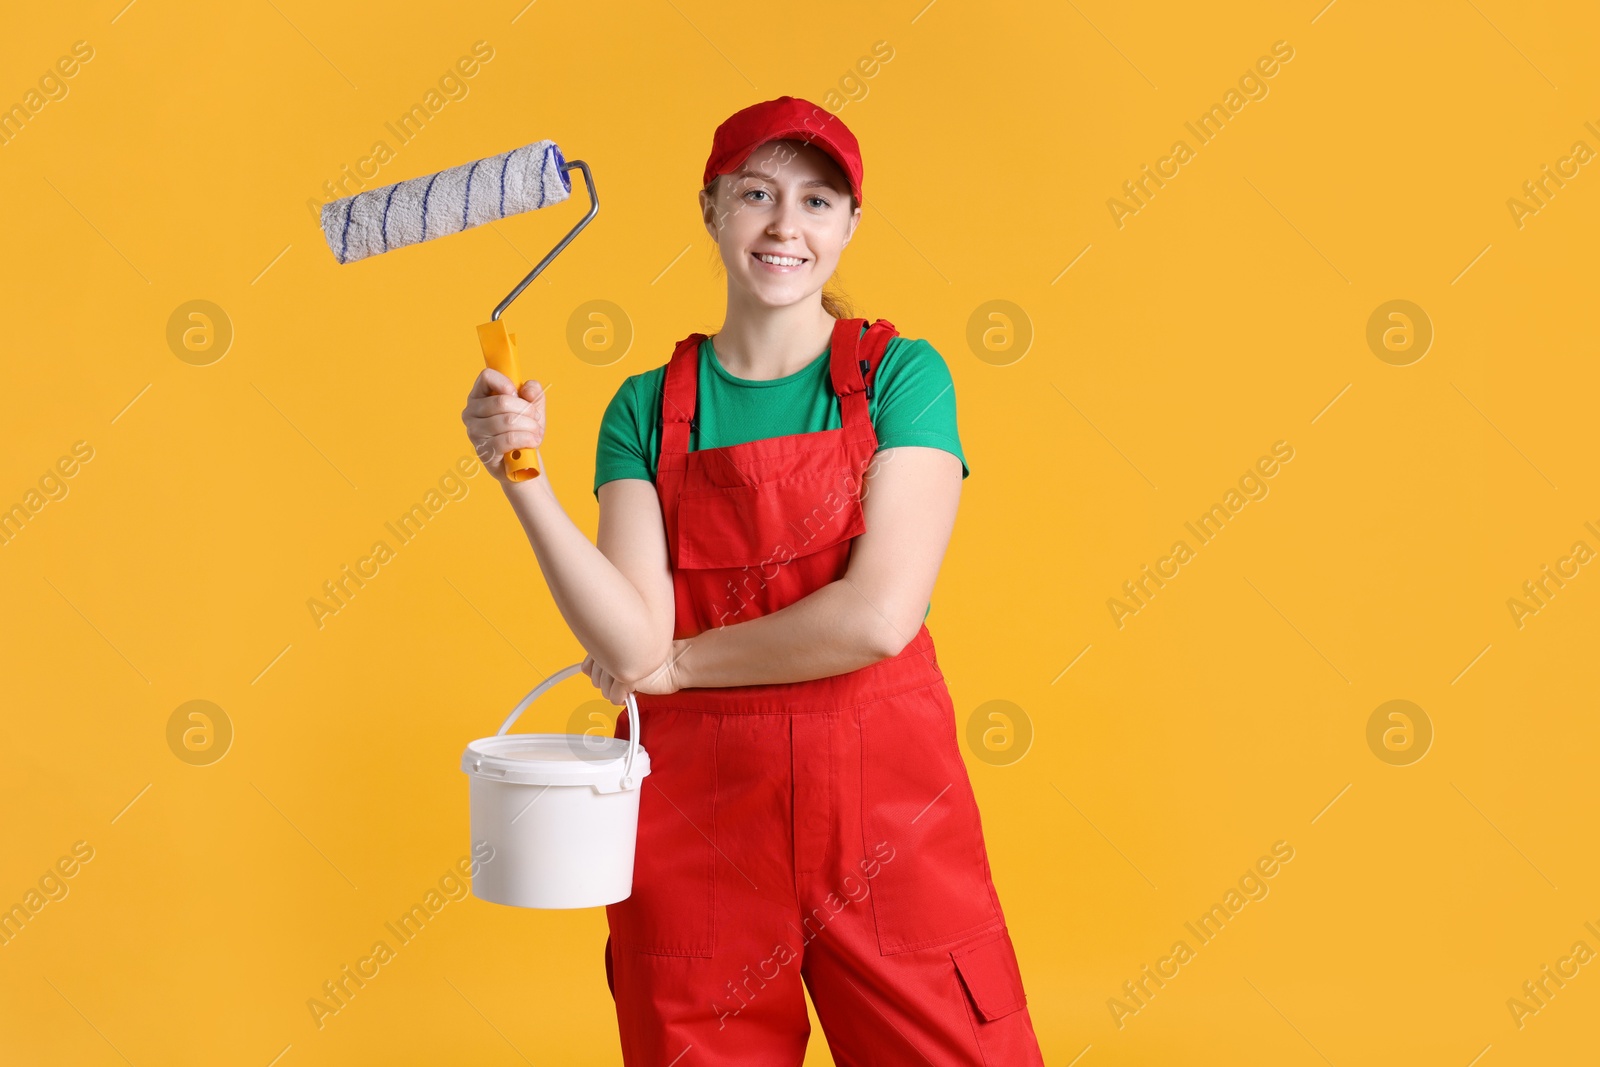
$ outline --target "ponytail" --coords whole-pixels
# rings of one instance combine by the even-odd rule
[[[856,317],[848,298],[842,291],[837,290],[831,291],[825,288],[821,294],[821,306],[833,319],[846,319]]]

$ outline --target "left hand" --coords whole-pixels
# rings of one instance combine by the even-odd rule
[[[680,662],[689,645],[689,640],[674,640],[666,660],[653,672],[630,689],[596,662],[592,656],[585,656],[582,669],[608,702],[621,706],[625,705],[625,695],[630,692],[652,695],[664,695],[676,692],[684,686],[684,671]]]

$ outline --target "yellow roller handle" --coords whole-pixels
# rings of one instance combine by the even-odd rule
[[[508,332],[503,320],[496,319],[477,327],[480,343],[487,366],[507,376],[520,391],[523,380],[520,374],[516,353],[516,336]],[[530,480],[540,474],[534,464],[534,452],[529,449],[514,449],[504,455],[504,465],[508,479],[515,482]]]

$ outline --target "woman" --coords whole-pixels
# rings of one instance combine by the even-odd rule
[[[861,219],[861,162],[856,140],[838,117],[787,95],[741,110],[717,128],[698,199],[727,271],[728,308],[721,331],[680,341],[666,366],[626,379],[602,420],[597,464],[598,548],[568,519],[542,477],[509,483],[499,457],[543,441],[543,389],[484,370],[471,391],[462,421],[522,522],[559,610],[588,653],[583,670],[613,704],[634,691],[652,773],[643,780],[633,895],[609,908],[605,963],[627,1066],[800,1065],[809,1034],[805,982],[837,1064],[1042,1065],[1014,953],[988,867],[978,811],[956,740],[953,706],[924,620],[965,477],[948,368],[930,345],[897,337],[891,323],[839,317],[823,289]]]

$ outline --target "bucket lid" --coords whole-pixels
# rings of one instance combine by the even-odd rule
[[[462,755],[461,770],[475,777],[521,784],[550,785],[591,785],[601,792],[620,792],[620,780],[628,748],[627,739],[581,734],[558,733],[554,734],[503,734],[471,741]],[[633,776],[635,781],[650,773],[649,757],[642,746],[636,752]]]

